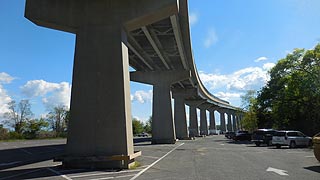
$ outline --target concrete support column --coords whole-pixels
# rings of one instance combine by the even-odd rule
[[[199,106],[200,112],[200,135],[205,136],[209,135],[208,134],[208,124],[206,112],[207,108],[211,106],[212,105],[204,104]]]
[[[232,124],[231,115],[231,111],[230,113],[228,110],[227,115],[228,120],[227,129],[229,132],[232,131]]]
[[[189,105],[189,136],[191,137],[195,137],[199,136],[198,122],[197,117],[197,106],[195,105]]]
[[[185,105],[185,101],[183,96],[174,96],[174,115],[175,127],[176,135],[177,139],[188,139],[188,133],[186,117]]]
[[[234,112],[233,117],[233,122],[232,120],[233,127],[233,131],[237,131],[237,117]]]
[[[190,71],[175,71],[141,72],[137,71],[135,72],[131,72],[130,75],[131,80],[133,81],[151,84],[153,85],[153,93],[152,122],[152,144],[172,144],[176,142],[175,126],[173,117],[172,113],[171,94],[170,87],[172,83],[189,78],[190,76]]]
[[[209,135],[214,134],[216,131],[215,115],[214,113],[216,109],[215,107],[211,107],[210,109],[209,107],[209,113],[210,113],[209,117],[210,115],[209,120],[210,124],[209,125]]]
[[[224,134],[226,132],[226,128],[225,117],[225,111],[221,110],[219,110],[220,116],[220,129]]]

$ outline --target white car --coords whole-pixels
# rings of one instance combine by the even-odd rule
[[[305,135],[302,132],[298,131],[278,131],[273,135],[272,140],[272,144],[279,148],[282,146],[289,146],[289,148],[294,148],[298,146],[305,146],[307,147],[312,145],[312,138]]]

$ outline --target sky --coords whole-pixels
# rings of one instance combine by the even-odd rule
[[[268,71],[276,64],[279,59],[283,58],[295,48],[301,48],[310,49],[320,42],[320,0],[314,0],[223,0],[189,0],[189,16],[191,31],[191,39],[195,61],[201,79],[207,89],[214,95],[222,99],[229,101],[231,105],[241,106],[241,97],[247,90],[258,90],[263,87],[269,78]],[[0,122],[2,114],[8,111],[7,103],[13,100],[18,101],[29,98],[35,118],[47,115],[52,107],[59,105],[69,106],[72,80],[72,73],[75,43],[75,35],[70,33],[45,28],[37,26],[24,17],[24,10],[25,0],[0,0]],[[145,122],[151,115],[152,107],[152,86],[138,83],[131,82],[132,116]]]

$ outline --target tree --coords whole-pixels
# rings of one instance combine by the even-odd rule
[[[270,71],[270,79],[267,84],[259,93],[257,98],[258,108],[257,114],[259,121],[264,123],[271,122],[274,128],[281,129],[294,129],[302,131],[309,135],[314,135],[320,128],[320,114],[319,110],[320,106],[320,43],[313,50],[296,49],[278,62]]]
[[[14,100],[8,103],[9,108],[9,112],[5,113],[5,115],[4,115],[6,120],[5,123],[14,128],[15,132],[19,134],[22,134],[25,123],[33,116],[33,114],[31,110],[31,106],[29,102],[29,100],[21,100],[18,105]]]
[[[144,131],[149,134],[152,134],[152,117],[151,115],[146,123],[145,123],[144,127]]]
[[[256,113],[257,106],[256,99],[256,91],[253,90],[249,90],[244,96],[241,96],[242,105],[244,110],[246,111],[243,118],[241,122],[241,126],[245,129],[252,132],[253,131],[258,128],[257,118]]]
[[[36,138],[38,134],[42,128],[48,127],[48,122],[41,118],[42,119],[34,119],[27,122],[25,126],[24,134],[25,138],[31,139]]]
[[[132,123],[133,133],[134,135],[142,133],[144,131],[143,124],[142,122],[135,118],[132,119]]]
[[[66,106],[55,106],[57,107],[53,107],[49,113],[47,115],[47,121],[48,121],[50,126],[52,129],[56,134],[56,136],[58,136],[62,135],[62,133],[66,132],[67,128],[67,124],[70,117],[69,111],[68,111]]]

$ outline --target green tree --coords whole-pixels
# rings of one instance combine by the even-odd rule
[[[259,92],[257,100],[258,104],[258,114],[259,124],[262,123],[272,122],[273,127],[279,129],[294,129],[302,131],[310,135],[315,134],[320,128],[320,114],[319,110],[320,106],[320,43],[313,50],[296,49],[278,62],[270,71],[270,80],[264,88]]]
[[[47,121],[48,121],[50,126],[57,136],[64,135],[67,130],[67,124],[70,117],[69,111],[66,106],[55,106],[57,107],[53,107],[47,115]]]
[[[9,138],[9,134],[7,129],[2,126],[4,125],[0,124],[0,140],[5,140]]]
[[[144,131],[149,134],[152,134],[152,117],[151,115],[146,123],[145,123],[144,127]]]
[[[133,134],[136,135],[142,133],[144,131],[143,124],[142,122],[135,118],[133,118],[132,121]]]
[[[8,103],[9,108],[9,112],[5,113],[4,117],[6,118],[5,123],[14,128],[15,132],[22,135],[24,126],[29,119],[33,116],[33,114],[31,110],[31,105],[29,102],[29,100],[21,100],[18,105],[14,100]]]
[[[48,122],[41,118],[42,119],[36,119],[30,120],[26,123],[24,133],[25,138],[32,139],[36,138],[41,129],[45,128],[49,126]]]
[[[251,132],[258,128],[257,118],[256,113],[257,105],[256,96],[257,92],[253,90],[249,90],[245,95],[241,96],[241,100],[243,109],[245,111],[244,116],[241,122],[241,126],[245,129]]]

